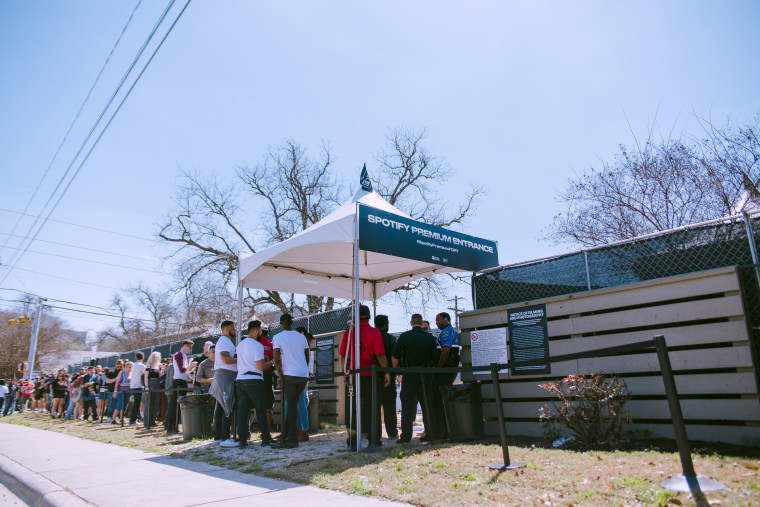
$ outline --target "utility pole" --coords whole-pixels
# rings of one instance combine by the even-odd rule
[[[33,324],[30,345],[28,360],[29,367],[28,368],[28,374],[27,379],[32,380],[32,373],[34,369],[34,364],[36,353],[37,343],[39,330],[42,311],[42,298],[38,296],[37,299],[35,316]]]
[[[456,329],[458,330],[460,329],[459,324],[459,308],[458,301],[461,300],[465,301],[467,299],[466,298],[458,296],[454,296],[454,298],[446,301],[449,302],[453,301],[454,303],[454,307],[452,307],[447,308],[454,311],[456,320]]]

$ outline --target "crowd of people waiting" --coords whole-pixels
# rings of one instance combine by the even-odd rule
[[[159,352],[152,352],[146,361],[143,352],[136,353],[134,362],[123,359],[117,360],[114,368],[97,366],[84,367],[70,375],[64,370],[29,380],[0,380],[2,416],[27,411],[46,413],[53,418],[123,424],[127,418],[130,426],[147,420],[149,428],[161,421],[168,434],[177,434],[179,422],[178,399],[189,393],[209,393],[215,400],[213,421],[214,441],[223,447],[245,447],[250,437],[251,411],[255,410],[262,445],[292,448],[309,439],[307,384],[311,375],[309,365],[313,337],[303,328],[292,329],[292,317],[284,313],[279,320],[282,330],[269,342],[267,330],[258,319],[249,323],[246,336],[236,345],[237,332],[232,320],[221,323],[222,334],[216,343],[207,340],[200,356],[189,357],[194,341],[188,340],[170,358],[162,358]],[[399,376],[386,372],[378,378],[376,434],[370,435],[372,407],[371,372],[364,372],[358,383],[348,375],[344,380],[361,390],[362,433],[374,445],[380,445],[381,415],[389,438],[398,438],[398,443],[410,443],[418,402],[422,405],[425,430],[422,442],[446,438],[447,432],[440,387],[452,384],[456,374],[445,373]],[[377,364],[383,367],[393,366],[450,367],[459,365],[459,337],[445,312],[437,315],[438,338],[430,334],[429,323],[416,313],[410,319],[411,330],[401,334],[398,339],[388,334],[388,316],[376,315],[374,328],[369,323],[370,309],[362,304],[360,311],[360,369]],[[285,413],[284,425],[278,443],[271,435],[274,389],[278,384],[284,393]],[[350,327],[343,335],[339,351],[343,369],[352,368],[354,328]],[[355,445],[356,407],[351,408],[348,445]],[[397,432],[396,383],[401,383],[401,433]],[[237,439],[230,438],[233,413],[237,413]]]
[[[177,434],[180,421],[177,403],[186,394],[212,393],[216,400],[214,414],[214,436],[217,443],[224,441],[224,446],[237,446],[240,442],[230,438],[230,419],[235,399],[239,400],[241,408],[249,404],[246,414],[255,407],[263,416],[262,434],[269,435],[274,405],[274,388],[279,380],[275,373],[275,351],[267,336],[269,331],[257,320],[248,324],[248,334],[241,344],[244,352],[252,348],[245,339],[253,338],[257,345],[250,357],[237,355],[235,348],[236,329],[231,321],[222,322],[222,335],[217,342],[207,341],[200,356],[188,357],[195,342],[191,340],[184,341],[179,351],[164,359],[159,352],[152,352],[145,361],[144,353],[137,351],[134,361],[119,358],[113,368],[97,365],[82,368],[70,375],[64,368],[53,374],[46,374],[30,379],[0,380],[0,414],[4,416],[19,412],[45,413],[54,418],[121,424],[135,425],[150,417],[150,426],[162,422],[168,434]],[[297,398],[297,421],[296,442],[308,440],[308,403],[305,390]],[[308,381],[309,348],[314,337],[302,327],[295,332],[303,339],[305,353],[304,376]],[[238,378],[237,369],[239,359],[245,370]],[[239,428],[250,427],[247,420]]]

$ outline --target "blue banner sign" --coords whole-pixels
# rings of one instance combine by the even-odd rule
[[[359,206],[359,249],[471,271],[477,271],[498,266],[497,246],[495,242],[437,227],[364,205]]]

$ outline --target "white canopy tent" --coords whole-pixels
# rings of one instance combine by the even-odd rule
[[[263,289],[317,296],[330,296],[347,299],[354,299],[354,247],[356,231],[357,202],[407,218],[408,215],[395,208],[374,191],[359,190],[354,196],[322,220],[285,241],[254,254],[240,253],[239,258],[239,278],[244,288]],[[416,279],[439,273],[463,271],[459,269],[378,253],[361,251],[359,258],[360,301],[372,301]]]
[[[359,203],[406,218],[411,218],[390,204],[374,191],[359,190],[354,196],[322,220],[285,241],[254,254],[239,253],[239,270],[240,318],[242,318],[242,293],[244,288],[271,290],[315,296],[329,296],[355,300],[354,311],[354,322],[359,322],[359,304],[363,301],[372,301],[416,279],[436,274],[464,271],[450,266],[445,266],[373,252],[358,250],[358,211]],[[356,327],[354,353],[359,350],[360,333]],[[357,408],[357,432],[361,436],[361,419]],[[360,407],[360,392],[356,388],[356,404]],[[353,365],[359,365],[358,358],[354,357]],[[357,438],[357,451],[360,447],[361,438]]]

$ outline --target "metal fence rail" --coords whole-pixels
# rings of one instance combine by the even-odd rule
[[[752,254],[760,227],[760,217],[749,218],[744,215],[736,215],[720,219],[644,236],[629,240],[535,261],[496,268],[475,274],[472,280],[472,290],[475,309],[480,309],[628,284],[722,267],[757,263]]]

